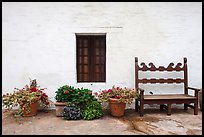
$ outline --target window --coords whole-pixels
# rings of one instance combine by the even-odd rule
[[[77,82],[105,82],[106,80],[106,35],[78,35],[77,33],[76,37],[77,53]]]

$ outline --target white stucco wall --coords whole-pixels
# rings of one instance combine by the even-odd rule
[[[41,87],[46,87],[48,95],[52,98],[55,96],[55,91],[60,87],[66,84],[78,87],[90,88],[94,91],[98,91],[101,89],[111,88],[113,85],[134,88],[134,57],[138,57],[139,61],[151,62],[155,62],[155,65],[162,65],[166,66],[171,62],[183,62],[183,57],[188,57],[188,64],[189,86],[200,88],[202,87],[202,2],[166,2],[162,3],[158,2],[149,2],[145,3],[139,2],[132,3],[128,2],[123,3],[107,2],[108,3],[99,2],[73,3],[69,2],[65,3],[61,2],[59,3],[27,2],[14,3],[16,2],[3,2],[2,5],[2,70],[2,94],[9,91],[12,91],[14,87],[22,87],[29,82],[29,78],[36,78]],[[107,37],[107,41],[106,83],[77,83],[76,76],[76,46],[75,33],[106,33]],[[154,89],[147,84],[147,88],[156,92],[161,92]],[[170,86],[165,92],[173,92]],[[174,89],[177,86],[173,85]]]

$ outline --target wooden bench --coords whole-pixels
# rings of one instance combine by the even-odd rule
[[[166,68],[163,66],[155,67],[155,65],[151,62],[147,65],[151,66],[149,67],[143,62],[139,65],[143,66],[141,68],[138,64],[138,59],[139,58],[135,57],[135,88],[140,90],[140,98],[135,100],[135,110],[140,112],[140,116],[143,116],[144,110],[144,104],[159,104],[160,106],[160,110],[163,110],[164,107],[167,111],[167,115],[171,115],[171,105],[174,104],[184,104],[184,110],[187,110],[189,106],[190,108],[194,109],[194,115],[198,115],[198,91],[201,89],[193,88],[188,86],[188,82],[187,63],[187,58],[183,59],[183,67],[181,67],[182,63],[177,63],[177,64],[174,68],[174,63],[170,63]],[[139,87],[139,84],[145,84],[147,83],[155,84],[158,83],[162,84],[166,83],[171,84],[183,83],[184,87],[182,90],[184,90],[183,94],[158,94],[148,95],[144,94],[145,90]],[[160,71],[183,71],[182,74],[183,74],[183,78],[174,78],[176,79],[170,78],[158,78],[160,79],[152,78],[147,78],[139,79],[139,72],[146,72],[148,71],[153,71],[151,72]],[[188,90],[193,90],[195,94],[194,95],[194,96],[188,94]],[[190,104],[193,103],[194,105]]]

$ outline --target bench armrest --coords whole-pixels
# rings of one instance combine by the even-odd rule
[[[185,87],[188,89],[196,91],[195,92],[195,97],[198,97],[198,93],[201,89],[190,87]]]
[[[201,89],[191,87],[187,87],[187,89],[195,90],[195,92],[197,92],[201,90]]]

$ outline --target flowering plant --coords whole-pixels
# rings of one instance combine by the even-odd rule
[[[65,85],[57,89],[55,98],[57,102],[65,102],[69,104],[81,105],[81,104],[83,105],[88,102],[93,101],[95,101],[96,100],[94,96],[92,95],[92,91],[88,89],[80,88],[75,88],[72,86]]]
[[[18,114],[22,115],[24,110],[26,110],[26,113],[28,113],[30,112],[30,108],[29,107],[31,103],[33,103],[38,102],[40,106],[44,108],[48,107],[49,103],[48,95],[42,91],[46,89],[47,88],[41,88],[41,90],[37,84],[36,79],[30,81],[30,85],[29,86],[27,85],[23,88],[22,89],[14,88],[14,89],[13,93],[7,93],[3,95],[3,106],[7,109],[11,109],[20,105],[20,109],[18,109]]]
[[[95,92],[96,97],[97,97],[99,102],[108,102],[109,100],[109,98],[113,98],[117,99],[121,102],[128,103],[129,105],[132,104],[133,100],[139,97],[139,93],[138,90],[128,88],[124,87],[126,88],[117,87],[113,86],[112,88],[107,90],[103,90],[98,93],[99,92]]]

